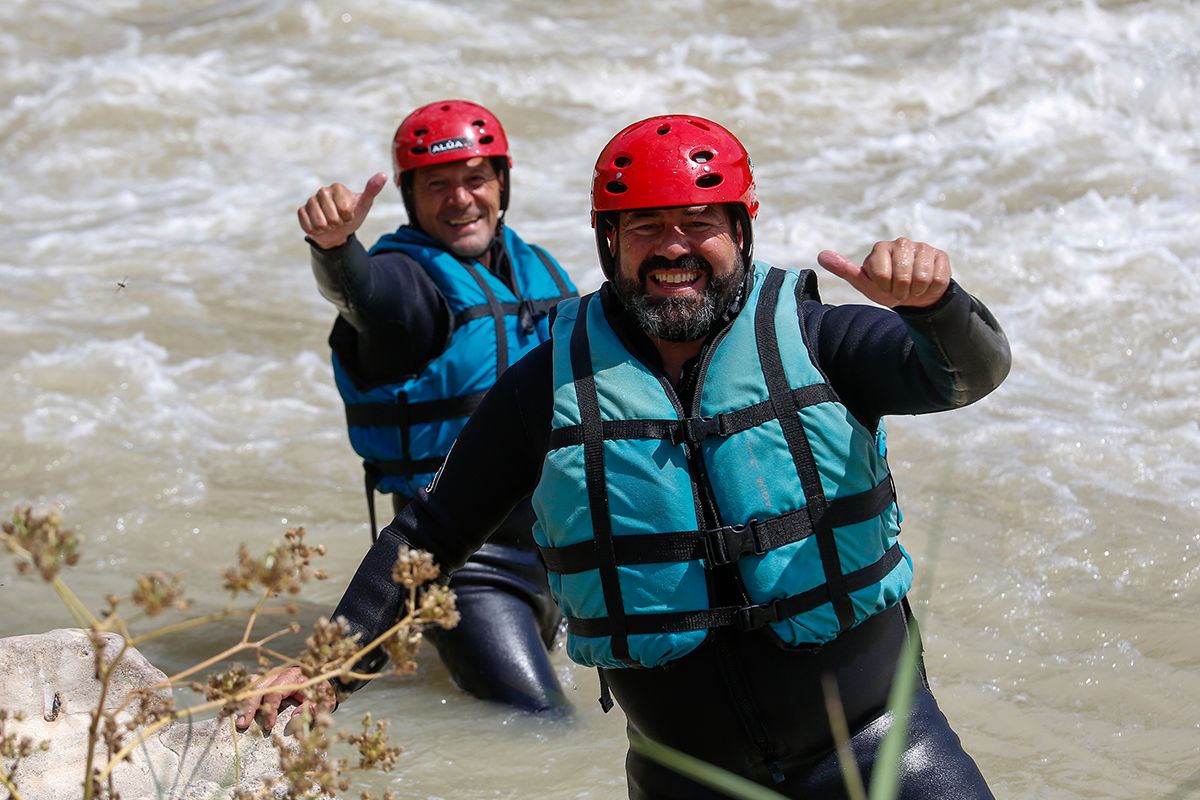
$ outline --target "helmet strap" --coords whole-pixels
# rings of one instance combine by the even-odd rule
[[[598,254],[602,271],[606,279],[613,280],[616,273],[616,258],[613,251],[616,249],[617,223],[618,212],[596,212],[595,234]],[[610,242],[610,231],[612,238]]]
[[[405,209],[408,219],[409,226],[421,231],[421,228],[415,210],[415,202],[413,194],[413,172],[410,170],[401,173],[399,177],[399,187]]]
[[[735,232],[741,232],[741,252],[744,262],[748,267],[752,263],[753,241],[752,222],[746,207],[740,203],[728,203],[727,207],[732,225]]]
[[[503,220],[504,215],[508,207],[510,188],[510,170],[507,157],[503,156],[495,156],[490,159],[494,169],[501,182],[500,209],[500,220]]]

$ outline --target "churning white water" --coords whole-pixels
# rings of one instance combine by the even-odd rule
[[[87,544],[68,580],[93,607],[151,568],[183,574],[200,610],[223,605],[219,576],[243,541],[258,551],[296,524],[330,547],[328,580],[302,597],[304,623],[332,609],[368,543],[358,462],[347,444],[324,341],[334,312],[317,294],[294,210],[317,186],[337,180],[357,188],[389,163],[389,136],[408,109],[449,96],[492,107],[507,126],[515,162],[511,224],[558,255],[584,290],[600,281],[587,211],[593,159],[611,135],[635,119],[666,112],[700,113],[728,125],[751,149],[759,185],[758,256],[782,266],[809,267],[826,247],[861,258],[875,240],[907,235],[947,249],[960,282],[993,308],[1014,344],[1014,372],[995,395],[959,413],[889,420],[908,549],[915,555],[929,671],[940,703],[1000,798],[1186,797],[1200,791],[1200,361],[1200,5],[1190,0],[833,0],[676,0],[569,5],[548,0],[284,2],[280,0],[10,0],[0,5],[0,231],[0,504],[56,503]],[[371,709],[408,749],[396,773],[363,776],[361,786],[432,798],[618,798],[624,795],[622,714],[600,714],[595,677],[556,655],[565,681],[579,690],[573,721],[534,721],[460,695],[433,657],[415,679],[380,681],[338,711],[345,724]],[[17,576],[6,558],[0,568],[0,636],[73,624],[48,587]],[[237,633],[222,627],[149,650],[166,669],[195,661]],[[389,189],[376,204],[361,236],[368,241],[403,220],[398,193]],[[827,301],[856,301],[831,275],[821,285]]]

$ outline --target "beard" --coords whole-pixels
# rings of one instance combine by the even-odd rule
[[[637,280],[618,274],[614,281],[614,287],[618,296],[646,334],[654,338],[671,342],[686,342],[704,338],[723,317],[740,293],[745,275],[745,265],[740,263],[737,269],[723,276],[716,276],[710,263],[701,256],[690,254],[672,261],[660,256],[649,257],[640,265]],[[650,271],[672,268],[700,271],[707,276],[706,288],[698,297],[684,296],[651,297],[646,290],[646,282]]]

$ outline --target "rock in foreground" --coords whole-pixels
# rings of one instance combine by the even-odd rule
[[[0,707],[9,711],[8,732],[37,742],[48,741],[50,746],[22,761],[14,778],[24,800],[78,800],[82,795],[90,714],[99,702],[101,686],[94,676],[94,650],[86,631],[62,628],[46,633],[0,639]],[[239,786],[251,788],[280,773],[278,755],[268,738],[259,733],[234,734],[230,721],[212,718],[193,722],[181,720],[162,728],[133,750],[130,759],[113,770],[115,789],[124,798],[162,797],[174,800],[228,798],[235,782],[235,743]],[[164,683],[167,677],[131,647],[113,673],[105,708],[119,708],[131,691]],[[121,639],[109,633],[104,650],[108,662],[120,651]],[[102,742],[97,749],[97,764],[103,766],[107,756]],[[281,733],[290,716],[290,710],[275,725]],[[127,725],[131,716],[123,711],[118,718]],[[23,722],[10,719],[14,712],[24,714]],[[163,689],[156,693],[169,700],[171,690]]]

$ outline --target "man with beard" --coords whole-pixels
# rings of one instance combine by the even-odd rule
[[[375,537],[374,492],[390,493],[397,512],[431,479],[475,405],[505,369],[548,337],[548,312],[558,300],[577,294],[568,276],[546,251],[525,242],[503,222],[508,201],[511,160],[505,131],[490,110],[471,102],[447,99],[414,109],[398,126],[392,144],[394,179],[404,201],[409,223],[381,237],[368,253],[355,237],[387,179],[383,173],[373,176],[360,194],[337,182],[319,189],[298,211],[319,289],[339,310],[330,337],[335,381],[345,404],[350,442],[363,461],[371,529]],[[456,685],[473,695],[535,712],[569,707],[547,653],[562,619],[549,596],[544,572],[530,537],[533,512],[527,499],[514,505],[489,540],[453,578],[461,621],[455,629],[428,632]]]
[[[612,691],[632,731],[795,798],[846,797],[822,684],[832,681],[853,735],[849,744],[860,771],[868,773],[892,718],[885,705],[906,640],[917,638],[905,597],[912,580],[911,560],[898,543],[899,513],[886,457],[883,415],[927,413],[964,406],[990,393],[1009,372],[1007,339],[986,307],[951,280],[950,258],[936,247],[902,238],[876,244],[861,265],[826,250],[817,261],[878,305],[824,306],[812,270],[784,271],[752,260],[752,222],[758,207],[748,156],[733,134],[708,119],[677,115],[646,119],[621,131],[600,154],[592,185],[593,222],[606,284],[593,294],[558,305],[551,342],[537,348],[500,380],[464,431],[433,484],[385,529],[335,611],[369,636],[395,618],[401,595],[387,578],[398,545],[429,549],[445,570],[461,563],[517,498],[532,490],[538,541],[555,598],[568,620],[568,651],[573,661],[600,669],[603,706]],[[913,699],[900,778],[903,798],[991,798],[991,793],[922,679]],[[723,796],[630,750],[625,766],[632,798],[702,798]]]

